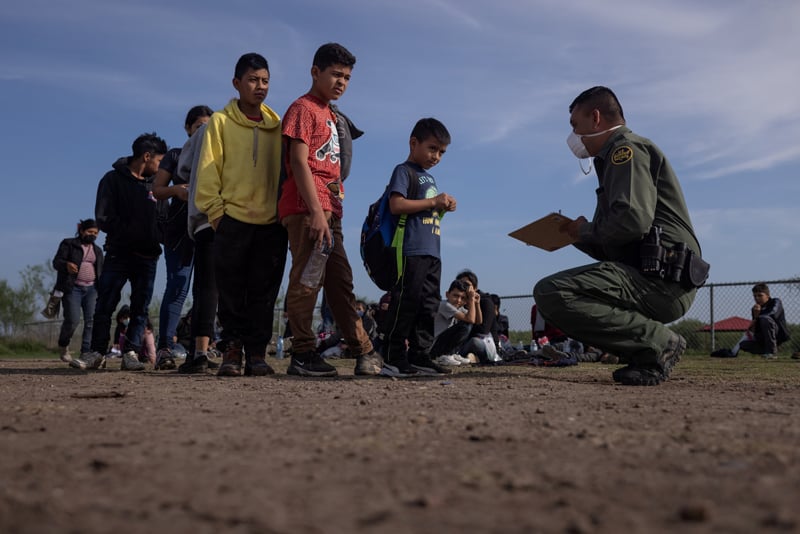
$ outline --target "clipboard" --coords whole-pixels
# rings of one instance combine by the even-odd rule
[[[573,221],[569,217],[553,212],[508,234],[508,235],[525,243],[542,249],[548,251],[553,251],[575,242],[576,240],[560,230],[563,225]]]

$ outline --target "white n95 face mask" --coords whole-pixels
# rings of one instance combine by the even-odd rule
[[[575,156],[580,159],[583,159],[591,157],[582,140],[585,137],[596,137],[617,129],[623,125],[618,125],[603,131],[590,134],[577,135],[574,131],[570,133],[566,141],[568,146]]]

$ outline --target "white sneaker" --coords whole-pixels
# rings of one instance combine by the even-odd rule
[[[452,356],[462,365],[468,365],[472,364],[472,362],[469,358],[462,356],[459,354],[453,354]]]
[[[91,351],[90,352],[82,353],[80,357],[76,359],[72,359],[69,363],[69,366],[83,370],[103,368],[105,365],[106,360],[105,356],[97,352]]]
[[[59,356],[61,361],[65,363],[69,363],[74,360],[73,359],[72,357],[68,346],[64,347],[60,347],[60,354]]]
[[[137,354],[133,351],[128,351],[123,354],[122,359],[121,366],[121,370],[133,371],[140,371],[145,369],[145,365],[139,361]]]
[[[454,356],[456,355],[448,354],[446,355],[442,355],[437,358],[436,361],[439,365],[448,366],[457,366],[461,365],[461,361]]]

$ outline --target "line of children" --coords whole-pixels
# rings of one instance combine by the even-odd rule
[[[450,142],[450,134],[442,123],[431,117],[418,121],[410,135],[408,162],[397,166],[392,174],[390,208],[394,215],[409,214],[403,252],[406,269],[393,290],[385,321],[387,363],[374,349],[356,308],[352,271],[344,247],[342,228],[344,181],[349,170],[352,140],[362,133],[332,103],[346,92],[356,59],[344,46],[329,42],[317,49],[311,69],[312,88],[290,105],[283,119],[264,103],[271,79],[267,60],[257,53],[244,54],[236,64],[233,85],[239,94],[221,111],[213,114],[204,130],[192,171],[197,173],[193,200],[198,211],[204,213],[213,232],[214,275],[218,291],[218,313],[223,332],[218,346],[224,354],[219,376],[238,376],[243,374],[260,376],[275,373],[264,360],[273,325],[273,310],[284,271],[288,244],[293,256],[286,301],[294,348],[287,374],[303,376],[337,376],[337,370],[322,359],[316,351],[312,320],[319,289],[300,285],[301,273],[312,251],[325,245],[332,247],[320,285],[350,353],[356,357],[355,375],[409,376],[450,372],[432,361],[429,353],[434,339],[434,317],[440,302],[440,221],[445,212],[456,210],[456,199],[440,191],[428,170],[440,161]],[[418,180],[417,195],[408,199],[410,179]],[[192,366],[187,372],[205,371],[206,365]],[[80,368],[97,368],[92,360]],[[103,354],[98,342],[93,347],[97,354]],[[286,179],[280,183],[282,169]]]

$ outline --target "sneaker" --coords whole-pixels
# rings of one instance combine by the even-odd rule
[[[382,356],[374,350],[373,350],[368,353],[357,356],[354,372],[355,375],[372,376],[378,375],[381,371],[383,360]]]
[[[454,355],[450,355],[456,360],[459,361],[460,365],[470,365],[474,362],[467,357],[462,356],[459,354],[452,354]]]
[[[242,346],[238,341],[232,341],[228,343],[227,348],[223,354],[223,361],[218,370],[217,376],[241,376],[242,359],[243,355]]]
[[[246,361],[244,371],[244,376],[263,376],[275,374],[274,369],[266,363],[264,355],[258,356],[246,357]]]
[[[792,353],[791,358],[794,359],[800,359],[800,351],[795,351],[797,352]]]
[[[141,371],[145,369],[145,365],[141,362],[139,360],[138,356],[135,351],[128,351],[123,354],[120,369],[127,371]]]
[[[723,348],[714,351],[710,353],[710,357],[721,358],[732,358],[737,357],[737,354],[734,354],[731,349],[727,348]]]
[[[543,357],[549,360],[556,361],[567,358],[570,358],[572,353],[568,353],[557,349],[552,345],[549,344],[542,347],[541,352]]]
[[[456,366],[461,366],[461,361],[456,355],[449,354],[445,355],[441,355],[433,361],[439,365],[451,367]]]
[[[205,373],[206,369],[208,369],[208,358],[206,354],[202,354],[198,355],[189,355],[184,362],[178,368],[178,373],[183,374],[200,374]]]
[[[776,354],[774,353],[767,353],[762,355],[762,357],[766,360],[775,360],[778,358]]]
[[[97,369],[105,366],[106,358],[104,355],[97,352],[92,351],[90,352],[82,353],[80,357],[72,360],[68,363],[71,367],[80,369],[82,370]]]
[[[323,377],[332,377],[338,375],[337,369],[326,362],[314,351],[299,353],[292,356],[290,364],[287,370],[287,374],[300,376]]]
[[[599,360],[600,363],[614,365],[620,363],[619,357],[613,354],[609,353],[603,353]]]
[[[74,360],[73,359],[68,346],[66,347],[60,347],[60,352],[59,357],[62,362],[69,363]]]
[[[170,349],[166,348],[158,349],[154,370],[169,370],[176,369],[177,365]]]
[[[425,375],[434,376],[444,374],[449,374],[453,372],[452,368],[446,367],[433,362],[427,355],[423,357],[419,357],[410,362],[411,366],[418,370],[421,374]]]
[[[667,379],[663,372],[653,366],[634,365],[632,364],[616,370],[612,373],[613,380],[623,385],[642,386],[654,386],[658,385]]]
[[[669,378],[673,367],[679,362],[682,355],[686,349],[687,343],[684,337],[678,334],[673,333],[670,338],[667,345],[658,358],[658,364],[661,368],[665,380]]]
[[[396,362],[391,364],[384,362],[380,371],[379,375],[394,378],[403,378],[423,376],[423,373],[407,362]]]

